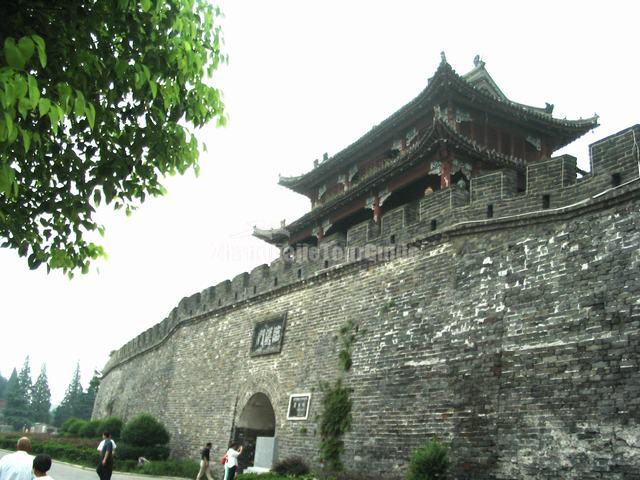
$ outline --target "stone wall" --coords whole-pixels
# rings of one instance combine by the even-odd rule
[[[470,194],[453,189],[436,192],[418,203],[386,212],[379,227],[366,222],[326,240],[326,245],[347,248],[344,257],[312,256],[301,263],[280,259],[183,300],[170,316],[117,351],[106,366],[93,416],[112,414],[128,418],[144,410],[158,416],[170,429],[174,456],[195,456],[203,443],[210,440],[220,455],[249,397],[264,392],[274,408],[280,456],[296,454],[317,462],[319,439],[315,420],[321,409],[319,384],[339,376],[337,334],[349,319],[360,326],[353,352],[353,365],[345,380],[353,392],[353,429],[346,437],[345,463],[351,468],[371,473],[373,478],[401,478],[411,450],[434,435],[451,444],[455,479],[632,479],[640,469],[640,213],[640,185],[636,137],[640,140],[640,125],[591,145],[593,175],[576,179],[575,159],[565,156],[528,169],[526,193],[516,194],[515,175],[499,171],[473,181]],[[249,355],[255,323],[286,313],[286,326],[281,352],[262,356]],[[311,392],[310,417],[303,421],[286,420],[289,394]]]

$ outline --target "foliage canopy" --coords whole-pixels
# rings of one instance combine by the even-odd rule
[[[162,176],[198,168],[198,143],[191,130],[213,120],[224,126],[226,119],[220,91],[204,82],[227,57],[221,52],[220,10],[203,0],[68,0],[59,3],[47,0],[23,0],[1,3],[0,46],[0,239],[2,246],[16,249],[32,269],[46,263],[48,269],[61,269],[71,275],[74,270],[88,271],[90,261],[104,255],[103,248],[92,242],[93,233],[104,231],[94,218],[95,209],[103,203],[130,211],[150,196],[163,195]]]
[[[149,414],[140,414],[125,424],[121,434],[122,440],[130,445],[138,447],[148,447],[158,445],[164,445],[168,443],[170,438],[165,426]]]

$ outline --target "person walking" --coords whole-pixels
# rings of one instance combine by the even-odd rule
[[[112,475],[113,467],[113,443],[111,440],[109,432],[103,432],[103,436],[104,442],[101,452],[101,459],[96,470],[100,480],[110,480]]]
[[[32,464],[33,470],[33,475],[37,478],[44,480],[55,480],[47,474],[52,464],[52,460],[50,456],[45,454],[38,454],[34,459]]]
[[[239,445],[239,449],[237,443],[231,443],[226,455],[227,460],[225,464],[225,473],[224,480],[234,480],[236,476],[238,467],[238,456],[242,453],[243,447]]]
[[[210,452],[212,445],[209,441],[201,451],[200,469],[196,478],[196,480],[200,480],[202,478],[206,475],[208,480],[213,480],[211,475],[210,464]]]
[[[17,443],[17,451],[7,455],[0,459],[0,480],[32,480],[33,457],[29,454],[31,451],[31,445],[30,440],[26,437],[21,437]]]

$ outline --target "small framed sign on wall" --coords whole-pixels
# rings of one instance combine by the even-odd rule
[[[302,393],[298,394],[290,394],[287,416],[287,420],[307,420],[309,413],[310,400],[311,394],[309,393]]]

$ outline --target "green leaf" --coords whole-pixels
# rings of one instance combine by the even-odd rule
[[[28,86],[27,82],[23,76],[19,75],[15,77],[14,78],[14,86],[15,84],[17,98],[25,97],[27,94],[28,90]]]
[[[6,108],[10,108],[13,104],[17,98],[17,94],[15,86],[15,83],[12,78],[4,83],[5,88],[4,89],[3,104]]]
[[[25,153],[27,153],[30,147],[31,141],[31,135],[29,131],[23,129],[19,129],[22,135],[23,142]]]
[[[0,192],[4,193],[7,196],[11,196],[12,186],[15,181],[15,174],[12,168],[8,164],[3,162],[4,163],[0,163]]]
[[[90,103],[86,104],[85,114],[90,127],[93,130],[95,122],[95,110],[94,106]]]
[[[119,79],[121,79],[126,70],[128,66],[127,60],[119,59],[116,63],[115,67],[116,75]]]
[[[29,98],[24,97],[19,99],[18,108],[18,110],[21,116],[25,119],[26,119],[28,115],[28,111],[30,110],[30,103],[28,99]]]
[[[41,265],[42,261],[35,253],[32,253],[28,258],[28,265],[31,270],[35,270],[36,269]]]
[[[35,48],[34,41],[29,37],[22,37],[18,43],[18,48],[26,64],[30,60],[33,55]]]
[[[13,119],[9,114],[8,112],[4,112],[5,126],[7,130],[7,137],[11,137],[13,131],[15,127],[14,128],[14,123]]]
[[[19,70],[24,69],[25,61],[22,55],[13,38],[10,37],[5,40],[4,45],[4,50],[5,58],[9,66],[15,69]]]
[[[76,96],[74,112],[76,116],[80,116],[85,114],[86,109],[85,106],[85,101],[84,96],[81,91],[76,91],[77,96]]]
[[[149,85],[153,99],[155,99],[157,95],[157,85],[153,80],[149,80]]]
[[[141,0],[141,5],[142,11],[146,12],[150,10],[151,6],[151,0]]]
[[[59,115],[58,111],[59,112],[57,108],[51,108],[48,113],[48,114],[54,134],[55,135],[57,135],[58,131],[58,123],[60,119]]]
[[[16,141],[16,140],[18,136],[18,128],[14,125],[12,129],[11,130],[7,132],[7,142],[10,144]]]
[[[46,67],[47,59],[44,40],[38,35],[32,35],[31,37],[35,43],[38,53],[40,63],[43,68]]]
[[[42,117],[48,113],[50,109],[51,105],[50,99],[42,98],[39,101],[39,109],[40,117]]]
[[[40,99],[40,91],[38,87],[37,80],[32,75],[28,75],[28,88],[29,92],[30,108],[34,109],[38,103]]]

